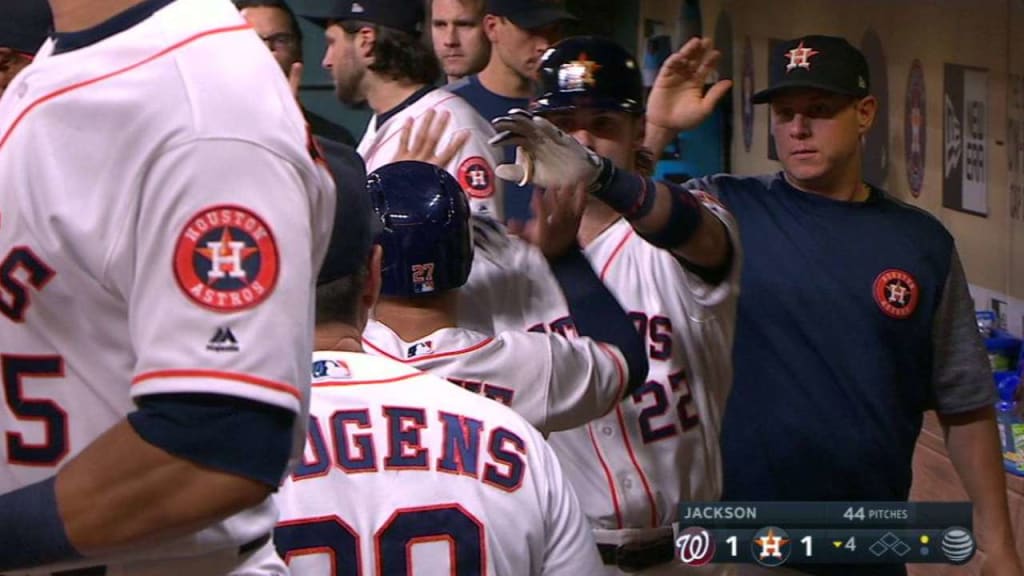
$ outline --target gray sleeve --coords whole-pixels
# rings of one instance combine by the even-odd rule
[[[932,335],[933,347],[932,403],[937,412],[947,414],[967,412],[996,402],[996,392],[986,350],[977,328],[972,300],[968,291],[966,279],[957,251],[954,246],[951,256],[950,267],[942,297],[935,315]]]

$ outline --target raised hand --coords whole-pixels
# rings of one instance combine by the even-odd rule
[[[574,185],[543,190],[535,189],[531,204],[534,217],[526,223],[520,234],[525,239],[539,248],[546,258],[553,259],[565,254],[576,242],[579,227],[586,204],[587,192],[583,182]]]
[[[719,80],[705,94],[704,87],[707,79],[714,70],[721,56],[720,52],[714,49],[711,39],[695,37],[686,42],[681,49],[666,59],[659,72],[648,98],[646,113],[648,125],[678,133],[695,127],[711,114],[716,104],[730,88],[733,83],[729,80]]]
[[[436,118],[436,112],[432,109],[426,112],[420,121],[420,126],[413,138],[412,134],[415,124],[414,118],[407,118],[401,129],[398,148],[392,162],[407,160],[414,160],[433,164],[444,169],[460,151],[470,136],[469,130],[463,130],[455,134],[446,146],[440,148],[439,144],[450,119],[450,113],[446,111],[441,114],[440,118]]]

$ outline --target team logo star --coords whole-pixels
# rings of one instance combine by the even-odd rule
[[[596,62],[589,59],[585,52],[581,52],[578,58],[562,65],[559,71],[559,85],[564,90],[581,90],[585,88],[596,84],[594,73],[603,67]]]
[[[779,558],[783,557],[781,551],[783,546],[789,542],[789,539],[783,538],[776,536],[773,530],[769,528],[767,536],[758,537],[755,541],[761,549],[760,558],[770,557],[768,556]]]
[[[247,246],[244,242],[234,240],[228,227],[224,227],[219,241],[207,242],[205,247],[196,248],[197,252],[209,260],[211,264],[207,277],[207,283],[211,284],[227,276],[246,280],[246,274],[241,264],[251,255],[259,252],[259,248]]]
[[[796,68],[810,69],[810,57],[821,53],[813,49],[805,47],[802,40],[798,46],[785,54],[790,59],[785,71],[788,72]]]

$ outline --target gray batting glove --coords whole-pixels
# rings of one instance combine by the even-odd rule
[[[491,123],[498,133],[489,140],[489,144],[496,147],[507,145],[516,145],[516,159],[514,164],[504,164],[497,166],[495,172],[500,178],[524,185],[529,183],[542,188],[570,188],[581,182],[585,183],[589,189],[596,181],[602,170],[602,161],[600,157],[546,120],[521,109],[512,109],[507,116],[495,118]]]

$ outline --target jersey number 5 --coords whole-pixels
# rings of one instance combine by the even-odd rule
[[[457,503],[437,506],[396,510],[375,534],[374,541],[375,564],[378,568],[376,573],[382,576],[406,576],[410,574],[412,563],[412,548],[416,543],[439,542],[447,545],[449,549],[444,561],[452,563],[447,573],[458,576],[478,576],[486,573],[483,525]],[[324,554],[329,558],[331,574],[361,575],[359,534],[337,516],[331,516],[285,522],[276,527],[274,537],[278,553],[288,564],[303,555]],[[441,573],[442,566],[431,566],[426,572]]]
[[[67,413],[51,400],[25,398],[23,391],[23,379],[28,378],[59,378],[64,376],[63,359],[59,356],[0,355],[0,375],[2,379],[4,402],[17,420],[43,424],[46,439],[38,445],[26,441],[21,433],[9,431],[4,434],[8,461],[14,464],[33,466],[52,466],[58,464],[69,451]],[[17,246],[10,251],[0,264],[0,312],[14,323],[22,323],[31,303],[29,287],[40,291],[56,273],[25,246]]]

